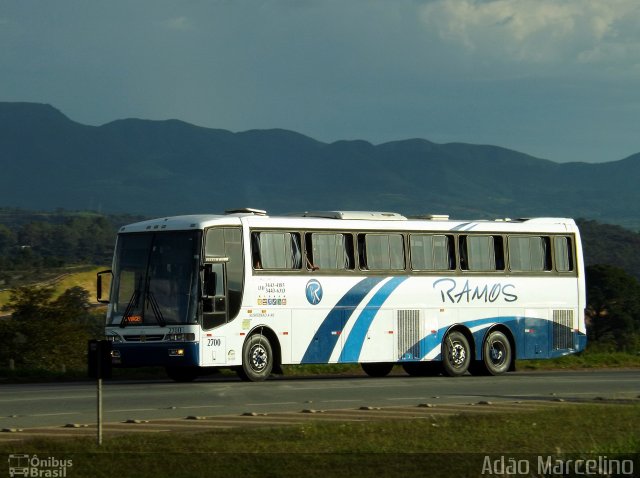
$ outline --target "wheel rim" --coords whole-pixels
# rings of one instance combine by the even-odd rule
[[[262,372],[267,367],[269,358],[266,350],[264,346],[260,343],[253,345],[250,352],[250,365],[253,371],[258,372]]]
[[[502,341],[492,341],[489,346],[489,352],[488,357],[490,361],[493,366],[500,366],[504,364],[506,359],[506,347]]]
[[[466,350],[464,346],[459,342],[452,342],[450,345],[449,356],[450,362],[454,367],[458,368],[464,365],[466,358]]]

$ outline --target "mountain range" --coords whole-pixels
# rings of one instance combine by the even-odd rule
[[[375,145],[361,140],[324,143],[292,131],[278,129],[237,132],[199,127],[178,120],[156,121],[133,119],[118,120],[98,127],[79,124],[48,104],[0,102],[0,206],[43,210],[58,208],[161,216],[177,214],[215,212],[238,207],[257,207],[273,213],[309,210],[380,210],[400,212],[406,215],[447,214],[457,218],[560,216],[580,217],[640,229],[640,153],[618,161],[603,163],[558,163],[496,146],[457,143],[439,144],[418,138]]]

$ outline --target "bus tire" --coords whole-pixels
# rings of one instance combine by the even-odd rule
[[[458,331],[452,331],[445,336],[442,346],[442,365],[445,374],[452,377],[464,375],[467,372],[472,360],[471,351],[468,341],[464,334]]]
[[[361,367],[366,374],[371,377],[383,377],[388,375],[391,371],[393,367],[393,363],[380,362],[378,363],[361,363]]]
[[[494,330],[488,334],[483,345],[483,364],[487,374],[492,375],[499,375],[505,373],[510,369],[512,358],[512,351],[510,342],[504,333],[498,330]]]
[[[440,363],[431,361],[427,362],[407,362],[402,364],[403,369],[408,375],[413,376],[418,376],[422,377],[429,376],[435,376],[440,374],[442,370]]]
[[[168,377],[176,382],[180,382],[184,383],[193,381],[200,375],[198,367],[166,367],[165,370]]]
[[[273,364],[274,356],[270,342],[264,335],[257,333],[248,338],[243,345],[242,360],[242,366],[237,369],[238,376],[245,381],[257,382],[266,380],[269,376],[273,368]]]

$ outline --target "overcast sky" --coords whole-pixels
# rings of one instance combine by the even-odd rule
[[[121,118],[179,119],[202,126],[238,131],[284,127],[326,142],[359,138],[375,143],[418,137],[439,143],[462,142],[499,145],[558,162],[573,161],[603,162],[622,159],[640,150],[640,0],[334,0],[108,0],[0,0],[0,100],[50,103],[75,121],[96,126]]]

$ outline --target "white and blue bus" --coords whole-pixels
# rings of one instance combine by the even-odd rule
[[[514,369],[515,359],[545,359],[577,352],[586,347],[584,269],[579,231],[572,219],[549,218],[461,221],[435,215],[409,219],[396,213],[335,211],[311,212],[274,217],[256,209],[239,209],[220,215],[195,215],[161,218],[124,226],[118,233],[112,269],[98,274],[98,300],[109,303],[106,321],[106,337],[113,343],[112,362],[121,367],[164,366],[172,379],[186,382],[215,368],[233,368],[244,380],[261,381],[287,364],[359,363],[369,376],[385,376],[398,364],[410,375],[500,374]],[[103,279],[110,278],[110,296],[102,298]]]

